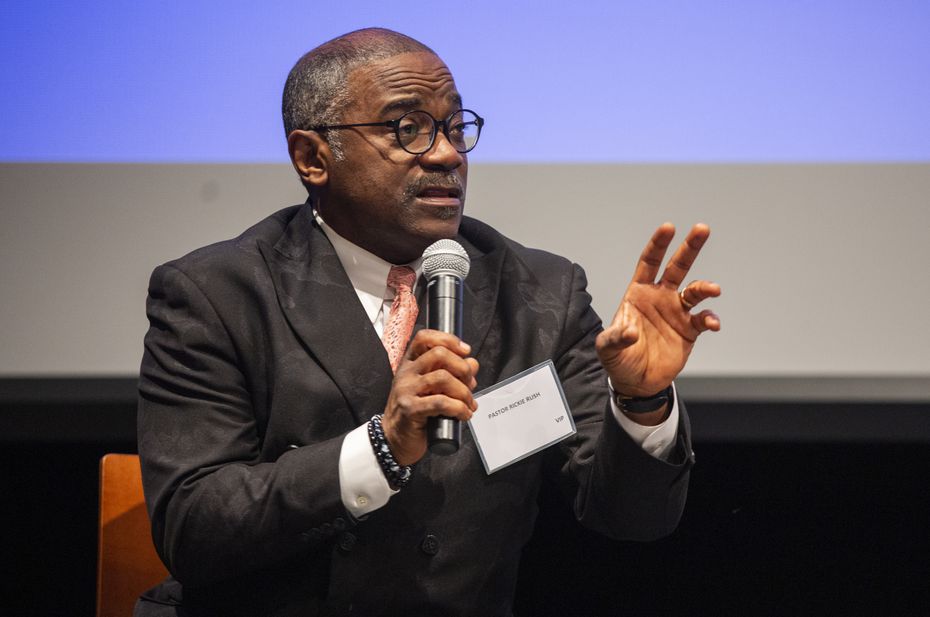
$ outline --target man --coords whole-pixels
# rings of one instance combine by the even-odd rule
[[[660,277],[660,264],[675,231],[668,223],[657,230],[647,246],[615,318],[605,331],[591,308],[582,271],[564,259],[520,246],[477,221],[463,217],[469,151],[483,121],[463,106],[449,69],[428,47],[395,32],[371,28],[347,34],[309,52],[294,67],[285,86],[283,112],[291,160],[309,195],[307,204],[280,211],[230,241],[212,245],[156,269],[150,283],[149,320],[140,380],[139,447],[155,545],[173,577],[141,598],[136,615],[509,615],[521,547],[531,535],[541,477],[549,473],[566,488],[581,523],[616,538],[651,539],[672,532],[683,508],[691,459],[688,419],[671,386],[700,332],[720,328],[716,314],[689,310],[720,288],[703,280],[678,289],[710,231],[701,225],[693,228]],[[577,435],[492,474],[486,474],[468,429],[456,455],[427,454],[426,419],[439,414],[467,422],[477,408],[472,394],[548,359],[554,361],[577,427]],[[470,254],[471,272],[465,281],[464,339],[419,327],[408,344],[422,251],[441,238],[456,238]]]

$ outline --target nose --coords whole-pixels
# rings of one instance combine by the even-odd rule
[[[450,142],[442,130],[438,130],[432,146],[429,150],[419,155],[419,159],[420,165],[428,169],[436,169],[448,171],[456,169],[465,162],[465,155],[457,151]]]

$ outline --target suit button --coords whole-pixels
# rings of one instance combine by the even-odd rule
[[[329,523],[323,523],[320,527],[320,531],[327,536],[331,536],[334,532],[333,525]]]
[[[349,532],[345,532],[340,535],[338,543],[339,548],[344,552],[348,552],[352,551],[356,544],[357,540],[356,536]]]
[[[432,534],[427,534],[421,543],[420,549],[426,554],[432,556],[437,554],[440,548],[440,543],[437,537]]]
[[[346,521],[341,517],[337,517],[333,522],[333,526],[337,531],[341,531],[345,530],[346,526]]]
[[[321,531],[317,528],[314,528],[301,534],[304,539],[310,541],[317,541],[321,539],[322,535]]]

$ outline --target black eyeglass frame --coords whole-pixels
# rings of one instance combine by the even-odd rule
[[[449,143],[461,154],[469,153],[477,145],[485,120],[472,110],[463,108],[455,111],[443,120],[438,120],[425,110],[412,110],[393,120],[373,122],[318,126],[310,127],[304,130],[320,131],[362,127],[385,127],[393,129],[398,145],[409,154],[418,155],[428,152],[434,146],[436,136],[440,127]],[[400,134],[401,121],[409,115],[416,113],[426,114],[434,122],[427,147],[419,151],[410,151],[403,143]],[[473,122],[477,129],[474,141],[470,146],[463,150],[456,148],[448,133],[449,129],[449,123],[454,116],[463,112],[471,113],[475,118]]]

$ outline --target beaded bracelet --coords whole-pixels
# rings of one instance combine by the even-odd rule
[[[384,433],[382,425],[382,418],[380,414],[372,417],[368,424],[368,435],[376,457],[388,482],[393,488],[398,490],[404,487],[410,480],[412,476],[412,466],[402,466],[397,463],[392,454]]]

